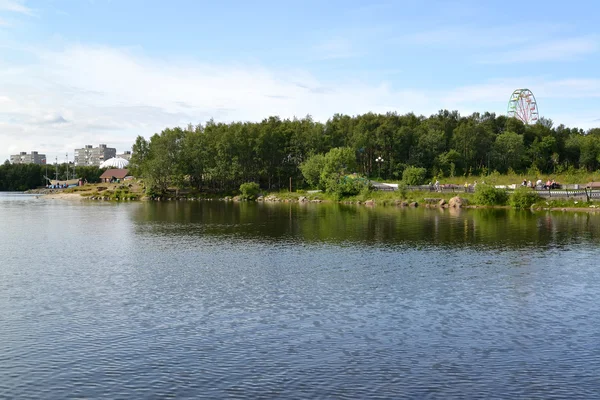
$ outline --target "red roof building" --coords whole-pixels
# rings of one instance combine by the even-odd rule
[[[107,183],[118,179],[119,180],[123,180],[128,174],[128,169],[107,169],[100,177],[100,181],[104,183]]]

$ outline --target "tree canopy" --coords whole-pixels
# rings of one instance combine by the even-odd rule
[[[67,164],[51,165],[25,164],[12,164],[6,162],[0,166],[0,191],[24,191],[44,186],[48,183],[45,177],[47,173],[49,178],[53,180],[58,172],[58,179],[67,179],[73,177],[73,165],[68,165],[69,177],[67,177]],[[85,166],[83,167],[76,167],[75,172],[75,176],[91,183],[98,182],[100,176],[104,170],[94,166]]]
[[[406,167],[424,168],[427,178],[480,174],[496,170],[522,172],[534,167],[542,173],[560,172],[570,167],[594,170],[600,167],[600,135],[597,128],[586,132],[580,129],[554,125],[552,121],[542,118],[536,125],[526,125],[516,119],[490,113],[461,116],[455,111],[442,110],[429,117],[395,113],[379,114],[370,113],[354,116],[336,114],[324,123],[316,122],[309,116],[301,119],[285,119],[270,117],[258,122],[217,123],[213,121],[185,128],[168,128],[147,139],[139,135],[134,144],[131,168],[137,175],[144,178],[152,191],[162,192],[168,187],[194,187],[200,189],[220,191],[235,190],[244,182],[255,182],[265,189],[285,188],[292,177],[295,187],[324,185],[320,175],[330,167],[337,172],[354,173],[371,178],[380,174],[380,178],[401,180]],[[378,156],[384,159],[380,166],[375,162]]]

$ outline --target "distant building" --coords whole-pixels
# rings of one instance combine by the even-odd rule
[[[123,180],[128,174],[128,170],[126,169],[107,169],[100,177],[100,181],[104,183],[106,183]]]
[[[75,149],[75,166],[98,166],[104,161],[108,159],[112,158],[116,156],[116,148],[108,148],[106,144],[100,144],[98,147],[94,148],[90,145],[86,145],[83,149]]]
[[[10,162],[13,164],[33,164],[46,165],[46,154],[40,154],[36,151],[32,151],[29,155],[25,152],[21,152],[17,155],[10,155]]]
[[[122,158],[128,161],[132,160],[131,159],[132,152],[130,151],[125,151],[121,154],[118,154],[117,156],[118,158]]]

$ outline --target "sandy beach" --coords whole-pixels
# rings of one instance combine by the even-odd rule
[[[57,199],[64,200],[77,201],[81,201],[85,199],[85,198],[78,193],[51,193],[49,194],[41,195],[40,198],[45,199]]]

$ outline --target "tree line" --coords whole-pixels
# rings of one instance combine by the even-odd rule
[[[73,169],[73,165],[59,164],[58,168],[54,165],[22,164],[12,164],[7,160],[4,164],[0,165],[0,191],[24,191],[40,187],[44,187],[47,183],[45,176],[51,179],[55,179],[57,170],[59,180],[67,179],[67,171],[69,171],[69,179],[72,179]],[[99,182],[99,178],[104,170],[93,166],[86,166],[84,167],[76,167],[75,172],[75,176],[91,183]]]
[[[405,170],[410,167],[425,169],[427,178],[454,177],[485,174],[494,171],[505,173],[509,171],[522,172],[533,169],[542,173],[558,173],[570,168],[596,170],[600,165],[600,129],[596,128],[586,132],[581,129],[554,125],[551,120],[542,118],[534,125],[526,125],[519,120],[489,113],[462,116],[456,111],[442,110],[429,117],[396,113],[378,114],[370,113],[354,116],[337,114],[324,123],[314,121],[310,116],[300,119],[285,119],[270,117],[259,122],[218,123],[212,120],[195,126],[168,128],[147,139],[139,135],[134,144],[130,168],[134,174],[145,179],[148,191],[159,193],[166,191],[168,187],[225,191],[236,189],[244,182],[255,182],[265,189],[287,188],[291,177],[295,189],[315,184],[302,173],[303,164],[312,157],[329,153],[333,149],[344,149],[344,154],[352,153],[352,159],[342,165],[344,172],[357,174],[369,178],[401,180]]]

